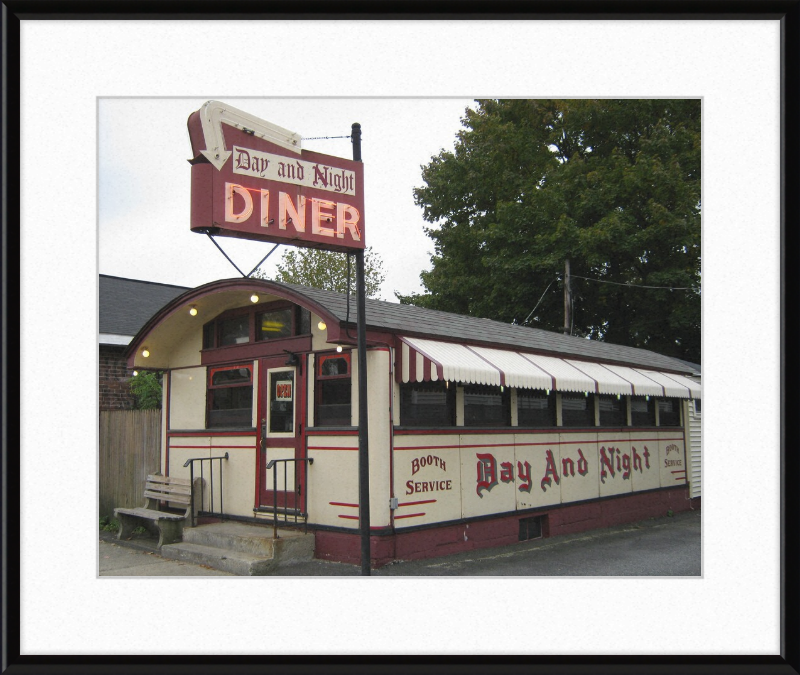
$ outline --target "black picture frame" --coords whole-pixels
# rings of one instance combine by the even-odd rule
[[[799,208],[800,108],[800,0],[661,1],[629,2],[570,0],[544,2],[456,3],[385,2],[380,7],[365,1],[347,3],[346,15],[327,2],[280,2],[267,6],[253,2],[78,2],[3,1],[3,218],[2,265],[3,311],[2,416],[3,420],[2,475],[3,634],[2,672],[12,675],[27,673],[146,673],[150,675],[190,673],[383,673],[499,672],[510,673],[749,673],[800,673],[800,631],[798,627],[798,598],[800,591],[798,548],[798,452],[788,441],[792,422],[800,411],[796,384],[800,376],[796,333],[787,325],[799,305],[797,268]],[[576,656],[562,655],[518,656],[252,656],[154,656],[125,654],[124,640],[118,635],[119,656],[65,655],[21,656],[18,626],[21,601],[18,582],[21,562],[17,554],[20,532],[17,510],[20,470],[13,433],[16,423],[8,393],[17,377],[15,348],[19,352],[19,332],[8,327],[18,287],[8,272],[19,238],[20,136],[9,132],[20,124],[20,20],[68,19],[160,20],[273,18],[334,19],[482,19],[585,20],[589,19],[728,20],[762,19],[779,20],[781,25],[781,341],[781,590],[781,656],[743,655]]]

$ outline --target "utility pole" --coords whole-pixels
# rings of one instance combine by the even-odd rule
[[[355,251],[356,263],[358,379],[359,421],[358,465],[359,487],[359,514],[361,553],[361,574],[366,576],[371,575],[370,516],[368,436],[368,405],[367,382],[365,291],[365,256],[363,248]],[[361,162],[361,124],[352,123],[353,161]]]
[[[571,335],[572,311],[571,285],[570,272],[570,261],[567,257],[565,261],[564,297],[564,324],[563,331],[565,335]]]

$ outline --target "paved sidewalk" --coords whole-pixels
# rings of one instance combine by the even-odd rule
[[[229,573],[198,565],[163,558],[145,545],[134,546],[117,543],[107,538],[101,538],[99,542],[99,576],[234,576]]]
[[[691,511],[669,518],[665,517],[605,529],[524,542],[496,548],[476,550],[443,557],[410,561],[398,561],[373,571],[374,576],[701,576],[701,511]],[[160,558],[155,549],[155,540],[134,540],[119,543],[107,533],[101,533],[99,560],[99,576],[234,576],[205,566]],[[316,560],[280,567],[273,576],[360,576],[360,566]]]

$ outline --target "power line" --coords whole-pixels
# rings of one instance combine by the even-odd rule
[[[579,275],[571,274],[572,277],[580,278],[586,280],[597,282],[629,287],[652,289],[677,290],[696,290],[692,287],[676,287],[654,286],[636,284],[616,282],[605,280],[584,277]]]

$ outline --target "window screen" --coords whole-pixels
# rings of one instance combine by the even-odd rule
[[[599,396],[598,404],[599,408],[599,422],[600,426],[611,426],[616,427],[627,426],[626,400],[620,396],[619,400],[616,396],[606,395]]]
[[[455,426],[455,385],[449,386],[444,382],[430,382],[426,383],[411,383],[401,385],[400,425],[405,426],[427,427]]]
[[[566,427],[591,427],[595,426],[594,412],[594,396],[581,394],[561,394],[562,404],[562,425]]]
[[[489,427],[510,426],[510,391],[506,388],[503,392],[500,387],[473,385],[464,388],[464,426],[484,426]]]
[[[655,402],[653,398],[649,400],[644,397],[631,397],[630,401],[631,411],[631,424],[635,427],[644,427],[655,426]]]
[[[555,393],[548,394],[543,391],[529,390],[518,390],[517,395],[518,423],[519,427],[551,427],[556,425],[556,414]]]
[[[680,426],[680,401],[676,399],[659,399],[658,402],[659,426]]]

